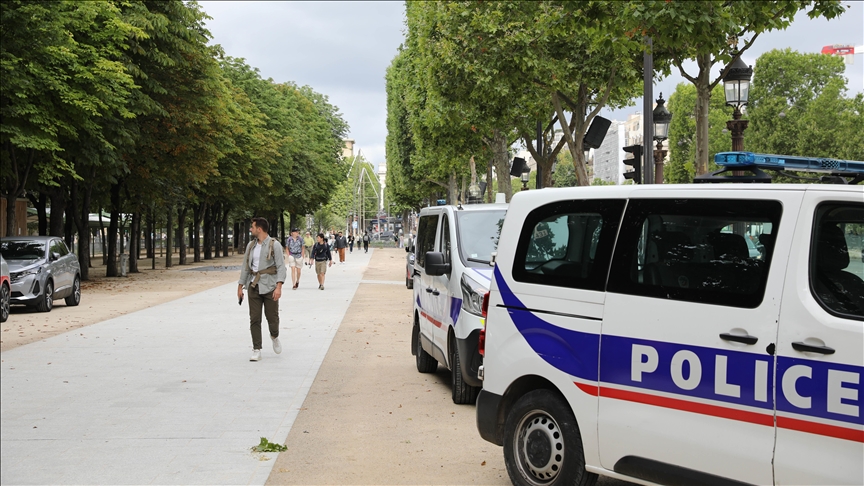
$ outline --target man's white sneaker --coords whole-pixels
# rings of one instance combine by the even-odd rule
[[[274,353],[279,354],[282,352],[282,347],[278,337],[275,337],[275,338],[271,336],[272,343],[273,345],[273,349]]]
[[[258,349],[254,350],[252,356],[250,357],[250,361],[260,361],[261,359],[261,350],[256,350]]]

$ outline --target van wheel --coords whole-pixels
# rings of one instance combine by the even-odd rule
[[[416,366],[419,373],[434,373],[437,369],[438,362],[422,348],[420,334],[419,323],[415,321],[412,339],[412,341],[415,345]]]
[[[506,419],[504,433],[504,454],[505,464],[511,481],[514,485],[537,486],[567,485],[594,486],[598,476],[586,471],[581,437],[576,420],[569,405],[558,395],[549,390],[541,390],[531,391],[520,398],[514,405]]]
[[[76,275],[72,288],[72,292],[69,296],[65,298],[65,302],[67,306],[75,306],[79,305],[81,297],[81,289],[80,278]]]
[[[464,381],[461,369],[461,360],[458,351],[454,349],[451,353],[451,357],[450,362],[452,367],[451,372],[452,398],[455,404],[475,404],[479,391],[479,387],[470,386]]]
[[[39,312],[49,312],[52,310],[53,306],[54,289],[53,282],[49,280],[46,284],[42,297],[39,301],[36,307]]]

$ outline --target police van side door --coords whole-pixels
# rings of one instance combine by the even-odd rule
[[[451,299],[450,281],[453,270],[453,259],[451,253],[453,239],[451,234],[455,222],[449,212],[445,211],[441,215],[435,251],[442,253],[445,263],[451,265],[451,271],[447,274],[436,276],[430,276],[430,285],[427,291],[431,296],[432,305],[429,312],[434,318],[433,322],[434,327],[430,328],[433,334],[433,340],[437,349],[443,354],[444,359],[438,360],[449,367],[451,363],[445,363],[449,360],[448,345],[448,339],[449,329],[455,324],[452,312],[460,310],[461,300],[455,306]]]
[[[843,192],[808,189],[802,207],[790,257],[790,268],[784,288],[777,348],[777,405],[775,471],[777,484],[864,484],[864,402],[864,383],[862,379],[864,363],[864,261],[862,257],[864,230],[864,204],[861,192]]]
[[[414,304],[418,310],[419,318],[420,338],[424,348],[434,356],[431,350],[434,337],[434,319],[432,311],[435,302],[431,293],[432,277],[425,272],[426,258],[426,252],[435,251],[439,219],[438,212],[430,214],[421,215],[418,222],[418,230],[416,243],[415,266],[417,273],[413,286]]]
[[[731,480],[763,484],[773,483],[771,463],[774,441],[772,379],[779,301],[788,249],[779,246],[751,256],[745,238],[778,232],[786,241],[794,228],[789,224],[778,224],[784,209],[798,204],[795,194],[779,194],[771,200],[752,199],[753,191],[704,192],[709,198],[680,198],[680,191],[652,192],[657,198],[630,199],[621,228],[610,275],[603,324],[600,355],[599,448],[603,467],[623,474],[659,483],[695,484]]]

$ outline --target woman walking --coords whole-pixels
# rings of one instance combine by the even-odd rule
[[[328,267],[333,264],[329,245],[325,241],[323,232],[317,235],[317,243],[312,247],[311,256],[315,263],[315,268],[319,284],[319,290],[324,290],[325,275]]]

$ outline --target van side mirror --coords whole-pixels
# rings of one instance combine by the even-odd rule
[[[439,276],[451,273],[451,266],[449,263],[445,263],[444,258],[444,254],[441,252],[427,252],[425,255],[425,274],[432,276]]]

